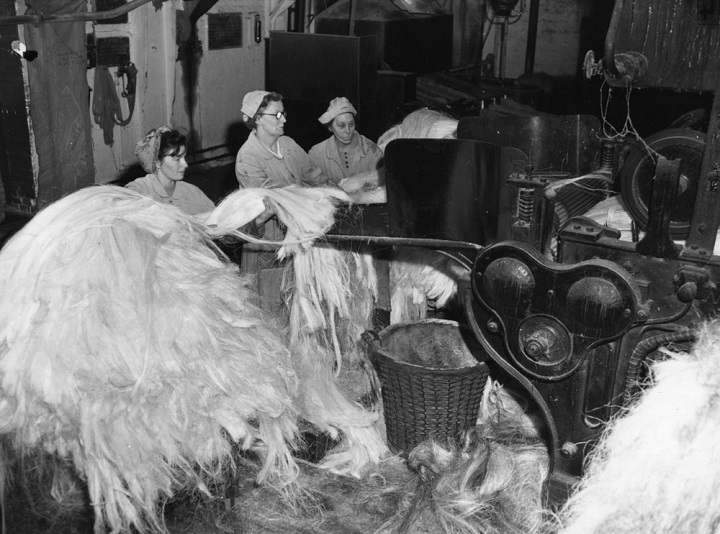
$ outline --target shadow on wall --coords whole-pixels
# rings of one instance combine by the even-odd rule
[[[225,144],[226,144],[228,153],[233,156],[233,160],[242,145],[247,139],[250,133],[250,131],[243,122],[237,121],[229,125],[226,131]]]
[[[138,178],[145,176],[147,173],[141,166],[138,162],[124,169],[117,178],[109,182],[108,185],[114,185],[118,186],[123,187],[128,183]]]

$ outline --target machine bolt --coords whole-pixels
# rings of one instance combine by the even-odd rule
[[[539,359],[545,354],[546,350],[545,344],[540,340],[536,339],[528,340],[525,346],[525,352],[531,359],[535,360]]]
[[[499,326],[497,322],[493,321],[489,321],[487,324],[487,328],[490,332],[497,333],[499,330]]]
[[[565,442],[562,446],[560,452],[561,455],[566,458],[569,458],[576,455],[578,452],[578,448],[576,444],[571,442]]]
[[[643,309],[639,309],[636,315],[638,321],[643,322],[644,322],[648,319],[649,315],[649,314],[648,310]]]

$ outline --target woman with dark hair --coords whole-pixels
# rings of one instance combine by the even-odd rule
[[[281,187],[291,185],[320,186],[326,184],[327,180],[319,168],[312,164],[306,152],[291,138],[284,135],[284,126],[287,121],[287,113],[284,108],[281,94],[264,91],[253,91],[244,96],[241,109],[244,123],[252,132],[237,154],[235,170],[240,187]]]
[[[379,162],[383,154],[376,144],[361,134],[356,129],[356,119],[357,111],[346,97],[338,97],[331,101],[327,110],[317,119],[333,134],[328,139],[312,147],[309,152],[310,161],[320,167],[333,184],[337,185],[345,178],[377,170]]]
[[[191,184],[183,182],[184,174],[188,166],[185,159],[186,153],[186,136],[180,132],[166,127],[161,127],[152,130],[141,140],[136,145],[135,154],[143,168],[148,174],[127,184],[127,188],[165,204],[174,205],[187,214],[194,215],[211,211],[216,207],[201,189]]]

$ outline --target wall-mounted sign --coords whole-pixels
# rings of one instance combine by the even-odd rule
[[[98,65],[105,65],[109,67],[125,65],[130,61],[129,41],[129,37],[111,37],[109,38],[100,38],[96,39],[96,61]]]
[[[242,47],[242,37],[243,15],[240,13],[212,13],[208,15],[208,49],[211,50]]]

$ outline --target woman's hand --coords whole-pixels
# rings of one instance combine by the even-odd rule
[[[302,178],[304,183],[311,186],[322,186],[326,185],[327,181],[327,177],[325,176],[320,168],[313,165],[311,165],[302,169]]]
[[[276,213],[274,209],[267,199],[263,199],[263,201],[265,208],[264,210],[254,221],[257,226],[260,227],[266,223],[271,218],[276,216]]]

